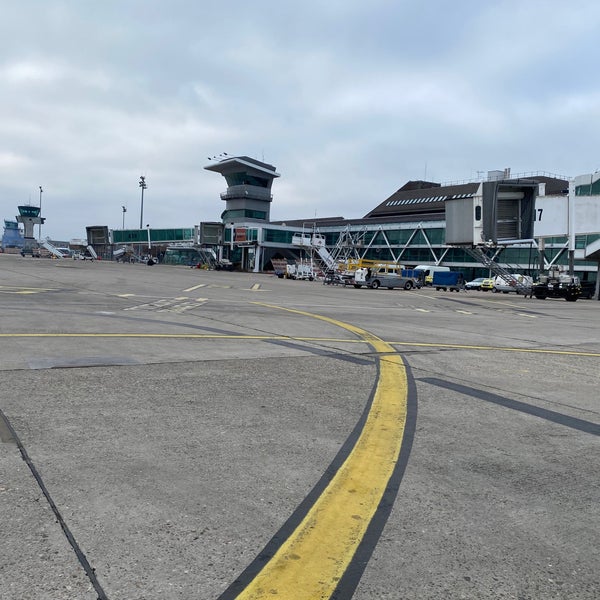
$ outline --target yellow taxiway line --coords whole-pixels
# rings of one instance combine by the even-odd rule
[[[352,332],[370,345],[377,354],[386,354],[386,360],[380,362],[378,382],[369,414],[354,447],[331,481],[293,532],[238,596],[239,600],[271,599],[275,597],[313,600],[330,598],[352,559],[379,505],[398,460],[406,422],[408,389],[405,369],[401,358],[388,343],[360,328],[327,317],[271,305],[261,305],[319,319]]]
[[[364,344],[370,342],[365,339],[352,339],[300,336],[243,334],[209,334],[137,333],[26,333],[14,332],[16,333],[0,333],[0,338],[118,338],[152,338],[173,339],[258,340],[282,340],[304,342],[320,342],[354,344]],[[391,347],[397,346],[423,348],[492,351],[556,355],[591,357],[600,357],[600,352],[586,352],[574,350],[562,350],[538,348],[522,348],[463,344],[427,343],[421,342],[384,340]],[[396,353],[395,349],[391,349],[391,353]]]

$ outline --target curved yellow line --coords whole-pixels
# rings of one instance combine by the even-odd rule
[[[258,574],[237,597],[241,600],[271,599],[321,600],[330,598],[353,557],[378,507],[398,460],[405,428],[407,405],[407,378],[402,359],[389,344],[365,330],[330,318],[301,311],[257,303],[266,306],[322,320],[345,329],[359,336],[371,345],[375,351],[386,355],[386,360],[380,362],[380,373],[370,412],[355,446],[324,491],[295,530]]]

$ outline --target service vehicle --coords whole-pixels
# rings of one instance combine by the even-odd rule
[[[285,277],[296,280],[306,280],[313,281],[315,278],[315,273],[313,265],[309,263],[300,262],[300,263],[291,264],[287,264]]]
[[[355,270],[353,284],[355,288],[360,288],[364,286],[374,289],[385,287],[389,289],[401,288],[407,290],[417,287],[417,283],[413,276],[406,276],[402,274],[402,269],[397,272],[392,272],[383,268],[377,270],[364,267]]]
[[[464,290],[464,276],[462,272],[452,271],[438,271],[433,273],[432,285],[437,291],[441,290],[446,291],[458,291]]]
[[[571,276],[558,270],[550,270],[547,275],[541,275],[536,283],[533,284],[532,295],[539,299],[543,300],[547,298],[563,298],[567,301],[574,302],[582,295],[582,289],[579,278],[575,276]]]
[[[492,278],[487,278],[485,279],[484,279],[480,286],[480,290],[483,291],[489,291],[494,289],[494,279]]]
[[[446,266],[430,265],[418,265],[414,267],[413,271],[418,272],[423,285],[428,286],[432,285],[433,279],[433,274],[436,272],[446,272],[450,271],[450,268]]]

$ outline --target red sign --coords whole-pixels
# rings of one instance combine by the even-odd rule
[[[238,228],[234,229],[234,241],[237,242],[245,242],[247,239],[247,229],[245,228]]]

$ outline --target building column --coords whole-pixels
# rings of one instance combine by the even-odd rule
[[[255,247],[255,256],[254,267],[253,272],[257,273],[262,271],[263,247],[259,244],[258,243]]]

